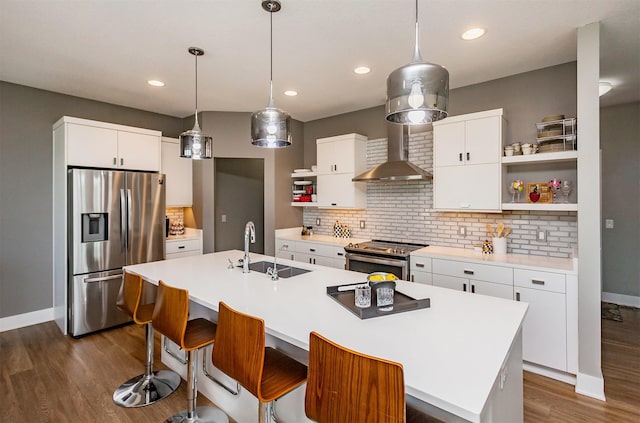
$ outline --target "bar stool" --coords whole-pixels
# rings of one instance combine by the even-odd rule
[[[218,313],[218,322],[215,342],[212,355],[213,365],[230,377],[237,380],[240,384],[259,400],[258,415],[258,423],[269,423],[275,418],[274,401],[301,385],[306,379],[307,367],[272,347],[265,347],[265,327],[264,320],[236,311],[220,301]]]
[[[130,315],[136,324],[146,326],[146,358],[145,373],[130,379],[118,387],[113,394],[113,401],[118,405],[124,407],[140,407],[149,405],[172,394],[180,384],[180,376],[173,371],[165,370],[153,371],[154,349],[154,334],[151,322],[154,304],[141,304],[143,281],[141,277],[125,271],[123,277],[123,284],[117,302],[118,307]]]
[[[189,304],[189,295],[187,290],[169,286],[162,281],[159,281],[155,307],[152,318],[152,323],[157,331],[170,339],[188,353],[187,365],[188,369],[187,381],[189,386],[187,398],[188,400],[187,409],[167,419],[166,422],[203,422],[228,423],[228,417],[220,410],[214,407],[196,407],[197,391],[197,350],[213,343],[215,338],[216,326],[213,322],[203,318],[188,320]]]
[[[307,417],[319,423],[333,423],[338,422],[361,423],[379,422],[392,423],[404,423],[406,418],[406,401],[402,364],[362,354],[339,345],[314,332],[310,332],[308,375],[305,397],[305,413]]]

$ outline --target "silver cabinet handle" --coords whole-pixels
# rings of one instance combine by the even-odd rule
[[[516,301],[520,301],[520,293],[518,292],[516,292]]]
[[[463,270],[464,274],[470,275],[474,275],[474,271],[472,270]]]
[[[467,151],[466,156],[467,161],[471,160],[470,159],[470,153],[468,152]]]
[[[310,252],[314,252],[317,251],[313,248],[310,248],[309,250]]]
[[[459,153],[459,161],[462,162],[463,158],[462,157],[462,153]]]
[[[113,165],[115,166],[117,163],[117,158],[115,157],[113,157]]]
[[[183,249],[187,246],[184,245],[180,245],[182,246],[178,246],[178,249]]]
[[[532,279],[532,283],[536,285],[545,285],[545,281],[543,280],[538,280]]]
[[[122,157],[120,160],[120,165],[122,166],[124,164],[124,160]]]
[[[416,267],[420,268],[424,268],[425,266],[425,264],[423,263],[416,263]]]
[[[415,275],[412,274],[411,277],[411,282],[415,282]]]
[[[463,283],[463,291],[466,292],[467,290],[467,284],[465,283]]]

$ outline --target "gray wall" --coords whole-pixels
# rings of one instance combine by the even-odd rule
[[[52,124],[65,115],[151,129],[160,130],[167,136],[178,136],[182,130],[182,119],[36,89],[4,82],[0,83],[0,318],[45,309],[52,307],[52,160]]]
[[[264,228],[255,228],[265,234],[265,254],[273,254],[275,247],[275,229],[302,225],[302,215],[290,206],[291,171],[303,165],[303,143],[301,142],[303,133],[303,123],[292,120],[292,146],[284,149],[267,149],[254,147],[250,142],[250,113],[228,112],[203,112],[199,123],[203,131],[213,137],[213,155],[217,158],[264,158]],[[212,160],[194,162],[194,201],[193,210],[197,226],[203,229],[203,248],[205,253],[214,252],[214,233],[216,226],[214,215],[214,164]]]
[[[602,219],[614,219],[614,229],[602,228],[602,246],[603,292],[613,293],[640,297],[640,103],[637,102],[600,109],[600,139],[602,151]]]
[[[564,114],[569,117],[576,117],[576,61],[520,74],[466,87],[450,90],[449,115],[452,116],[493,109],[504,108],[507,123],[507,143],[525,140],[536,140],[536,122],[540,122],[543,117],[551,115]],[[370,139],[387,138],[384,105],[376,107],[308,122],[304,123],[304,137],[305,141],[304,164],[308,167],[316,162],[316,139],[353,132],[365,135]],[[431,125],[412,129],[414,133],[431,131]]]

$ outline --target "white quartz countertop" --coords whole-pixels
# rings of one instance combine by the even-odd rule
[[[176,240],[180,240],[196,238],[201,238],[202,236],[202,229],[189,228],[185,228],[185,233],[180,235],[170,235],[165,239],[168,241]]]
[[[234,250],[191,257],[127,266],[128,271],[139,274],[156,285],[160,279],[170,285],[187,289],[193,301],[216,311],[221,300],[237,310],[265,319],[267,333],[308,351],[309,333],[315,331],[344,346],[360,352],[403,363],[407,393],[419,399],[470,421],[477,421],[525,316],[527,304],[398,280],[397,289],[414,298],[431,298],[430,308],[361,320],[327,295],[325,287],[365,281],[365,274],[286,260],[278,262],[313,271],[291,278],[272,281],[268,276],[255,272],[243,274],[240,267],[228,268],[229,260],[235,262],[244,255],[241,251]],[[271,258],[251,253],[252,262]]]
[[[293,228],[289,229],[276,231],[276,238],[281,239],[285,239],[295,241],[302,241],[326,244],[337,246],[345,246],[351,243],[358,243],[368,241],[370,240],[366,238],[341,238],[325,235],[301,235],[301,228]]]
[[[578,272],[573,259],[569,259],[541,256],[537,256],[521,254],[482,254],[471,249],[435,246],[428,246],[410,253],[413,255],[426,257],[450,259],[456,259],[468,262],[475,262],[488,264],[501,265],[501,264],[520,268],[545,271],[556,270],[569,274],[574,274]]]

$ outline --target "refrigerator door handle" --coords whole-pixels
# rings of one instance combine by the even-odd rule
[[[91,283],[104,281],[109,280],[122,279],[123,275],[122,273],[119,274],[103,277],[89,278],[85,278],[84,281],[86,283]]]
[[[126,228],[127,223],[126,216],[127,218],[126,207],[126,200],[125,196],[124,189],[120,189],[120,202],[121,224],[120,230],[121,234],[121,251],[125,250],[127,242],[126,241]]]
[[[133,226],[132,221],[132,200],[131,189],[127,189],[127,245],[127,250],[131,250],[132,227]]]

